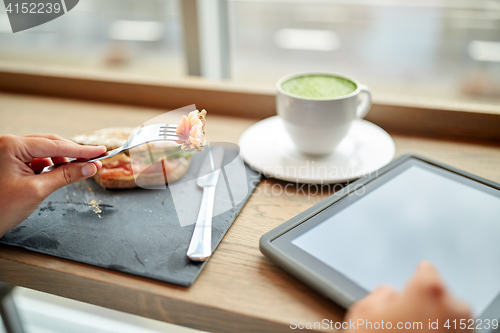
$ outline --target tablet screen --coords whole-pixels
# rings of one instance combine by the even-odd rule
[[[381,284],[389,284],[401,291],[414,272],[419,262],[426,259],[435,265],[448,288],[457,297],[468,303],[476,315],[482,313],[500,292],[500,197],[490,194],[464,182],[434,172],[431,167],[423,167],[417,164],[411,166],[396,176],[306,232],[292,241],[294,245],[341,273],[369,292]]]

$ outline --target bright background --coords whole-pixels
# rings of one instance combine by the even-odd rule
[[[430,99],[444,99],[500,105],[500,0],[375,0],[273,1],[229,0],[227,17],[229,41],[229,81],[245,84],[272,87],[281,76],[298,71],[320,71],[337,72],[352,76],[371,87],[375,96],[383,99],[398,96],[411,96]],[[4,8],[0,8],[0,65],[19,65],[85,71],[110,72],[171,79],[187,77],[187,68],[183,32],[181,3],[175,0],[82,0],[71,12],[49,23],[20,33],[12,34]],[[209,5],[219,0],[203,0],[203,6],[199,5],[199,19],[209,23],[218,21]]]

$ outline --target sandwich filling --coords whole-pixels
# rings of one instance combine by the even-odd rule
[[[103,166],[94,177],[95,181],[105,188],[129,188],[144,184],[148,185],[163,184],[167,181],[171,182],[179,179],[184,175],[188,168],[192,157],[192,152],[183,151],[177,143],[171,142],[160,141],[146,144],[101,161]],[[74,137],[74,141],[81,144],[104,144],[110,150],[114,149],[124,144],[133,130],[133,128],[105,128],[91,133]]]
[[[191,157],[191,153],[182,152],[179,148],[159,150],[156,147],[156,150],[150,154],[146,151],[134,151],[132,154],[133,158],[131,159],[130,155],[125,152],[107,159],[102,160],[103,167],[100,171],[100,175],[101,179],[115,178],[130,179],[134,179],[134,175],[145,175],[160,174],[164,172],[168,175],[174,173],[177,168],[183,164],[181,159],[188,159]]]
[[[206,114],[207,114],[206,110],[201,111],[197,110],[190,112],[188,116],[183,116],[180,121],[177,127],[176,133],[183,141],[177,141],[177,143],[182,144],[181,148],[185,151],[190,152],[201,152],[204,148],[206,146],[205,131]]]
[[[182,117],[175,131],[180,141],[173,142],[163,141],[153,142],[143,145],[109,158],[101,160],[103,167],[98,171],[94,178],[103,188],[130,188],[142,183],[149,185],[160,184],[166,180],[170,182],[180,179],[188,169],[193,152],[201,152],[206,145],[205,133],[206,111],[195,110]],[[87,145],[104,145],[110,150],[120,147],[127,141],[134,128],[106,128],[87,134],[79,135],[73,138],[75,142]]]

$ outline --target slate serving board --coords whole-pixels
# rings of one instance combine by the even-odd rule
[[[201,201],[202,191],[196,184],[196,177],[201,163],[208,150],[195,155],[186,174],[181,180],[162,189],[104,190],[92,180],[86,180],[65,187],[51,194],[28,219],[1,238],[0,243],[21,247],[37,252],[136,275],[189,287],[195,280],[206,263],[196,263],[189,260],[186,255]],[[246,166],[239,156],[237,149],[226,143],[223,169],[216,190],[213,224],[212,245],[214,251],[243,207],[260,179],[260,174]],[[100,213],[88,203],[99,202]]]

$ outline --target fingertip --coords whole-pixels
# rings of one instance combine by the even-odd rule
[[[106,146],[104,145],[87,145],[81,144],[79,145],[85,147],[85,149],[88,149],[94,151],[106,152],[107,150]]]
[[[103,155],[107,150],[106,146],[102,145],[98,146],[88,145],[81,145],[83,148],[82,152],[81,152],[79,157],[83,159],[88,159]]]
[[[390,294],[397,293],[395,289],[389,285],[379,285],[373,292],[373,293]]]
[[[433,264],[431,262],[427,261],[423,261],[419,263],[419,264],[416,271],[416,275],[423,275],[428,276],[439,277],[439,274],[437,270]]]
[[[473,317],[472,314],[471,308],[465,303],[464,302],[455,300],[453,303],[453,306],[454,310],[457,314],[457,318],[463,318],[468,319]]]
[[[418,270],[425,269],[430,269],[434,268],[433,264],[429,261],[428,260],[424,260],[420,262],[417,268]]]
[[[412,282],[413,285],[416,286],[419,291],[424,293],[432,297],[438,298],[444,295],[446,290],[444,285],[437,270],[433,264],[428,261],[422,261],[418,266]]]
[[[382,285],[378,287],[371,293],[376,296],[379,301],[390,301],[394,299],[398,296],[398,292],[392,287],[388,285]]]
[[[82,167],[81,171],[83,176],[87,178],[92,176],[96,173],[98,168],[97,167],[94,163],[85,163]]]
[[[94,162],[93,162],[97,169],[98,170],[102,168],[102,162],[100,161],[96,161]]]

